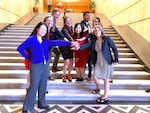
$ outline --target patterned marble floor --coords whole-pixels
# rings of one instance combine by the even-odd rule
[[[31,113],[150,113],[150,105],[122,105],[116,104],[108,105],[104,104],[106,105],[98,104],[50,104],[50,110],[44,111],[45,110],[41,110],[37,108],[35,108],[34,112]],[[22,107],[22,105],[20,104],[0,104],[0,113],[21,113]]]

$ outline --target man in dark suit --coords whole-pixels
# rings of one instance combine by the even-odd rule
[[[65,38],[63,34],[60,32],[56,26],[56,20],[59,18],[60,14],[60,10],[58,9],[54,9],[52,12],[52,17],[53,15],[54,22],[53,26],[51,30],[51,40],[64,39]],[[53,47],[52,51],[55,55],[55,56],[53,61],[52,72],[60,71],[61,69],[57,67],[57,66],[59,59],[60,55],[60,51],[58,47],[56,46],[54,47]]]

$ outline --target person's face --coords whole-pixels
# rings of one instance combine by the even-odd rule
[[[37,29],[37,35],[41,37],[45,36],[46,32],[47,34],[47,29],[46,25],[42,25],[38,28],[40,29]]]
[[[75,27],[75,32],[78,33],[80,33],[82,30],[81,25],[77,25],[76,29]]]
[[[67,18],[65,21],[65,25],[70,27],[71,25],[72,27],[72,23],[71,18]]]
[[[98,27],[96,27],[94,32],[96,37],[100,37],[102,34],[102,32],[100,28]]]
[[[86,13],[83,17],[84,20],[88,22],[89,20],[90,22],[90,13]]]
[[[45,22],[49,29],[50,28],[53,26],[53,17],[51,16],[47,18]]]
[[[56,13],[55,11],[52,15],[55,20],[59,18],[60,14],[60,12],[58,10]]]
[[[93,21],[93,27],[96,25],[100,25],[100,23],[98,19],[94,18]]]

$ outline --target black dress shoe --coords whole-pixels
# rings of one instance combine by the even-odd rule
[[[61,70],[63,69],[57,68],[52,68],[52,72],[62,71]]]
[[[28,113],[28,111],[27,110],[23,110],[22,113]]]
[[[76,81],[79,81],[81,79],[77,78]]]
[[[81,77],[81,78],[78,80],[82,82],[83,81],[85,80]]]
[[[48,77],[48,80],[54,81],[55,79],[52,77]]]
[[[149,88],[144,91],[146,92],[150,92],[150,89]]]
[[[82,77],[81,78],[77,78],[76,81],[81,82],[85,81],[84,80]]]
[[[50,110],[50,106],[48,105],[44,106],[41,106],[37,108],[48,110],[49,108]]]
[[[48,94],[48,90],[47,89],[45,93]]]

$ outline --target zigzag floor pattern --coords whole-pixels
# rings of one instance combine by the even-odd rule
[[[34,112],[32,113],[146,113],[150,113],[150,105],[115,105],[117,104],[113,105],[105,105],[91,104],[93,105],[87,104],[70,104],[72,105],[66,104],[50,104],[50,110],[45,111],[41,110],[41,112],[40,111],[39,109],[35,108]],[[1,104],[0,107],[0,113],[21,113],[22,107],[22,106],[20,103],[19,105],[17,104],[9,105],[11,104]]]

